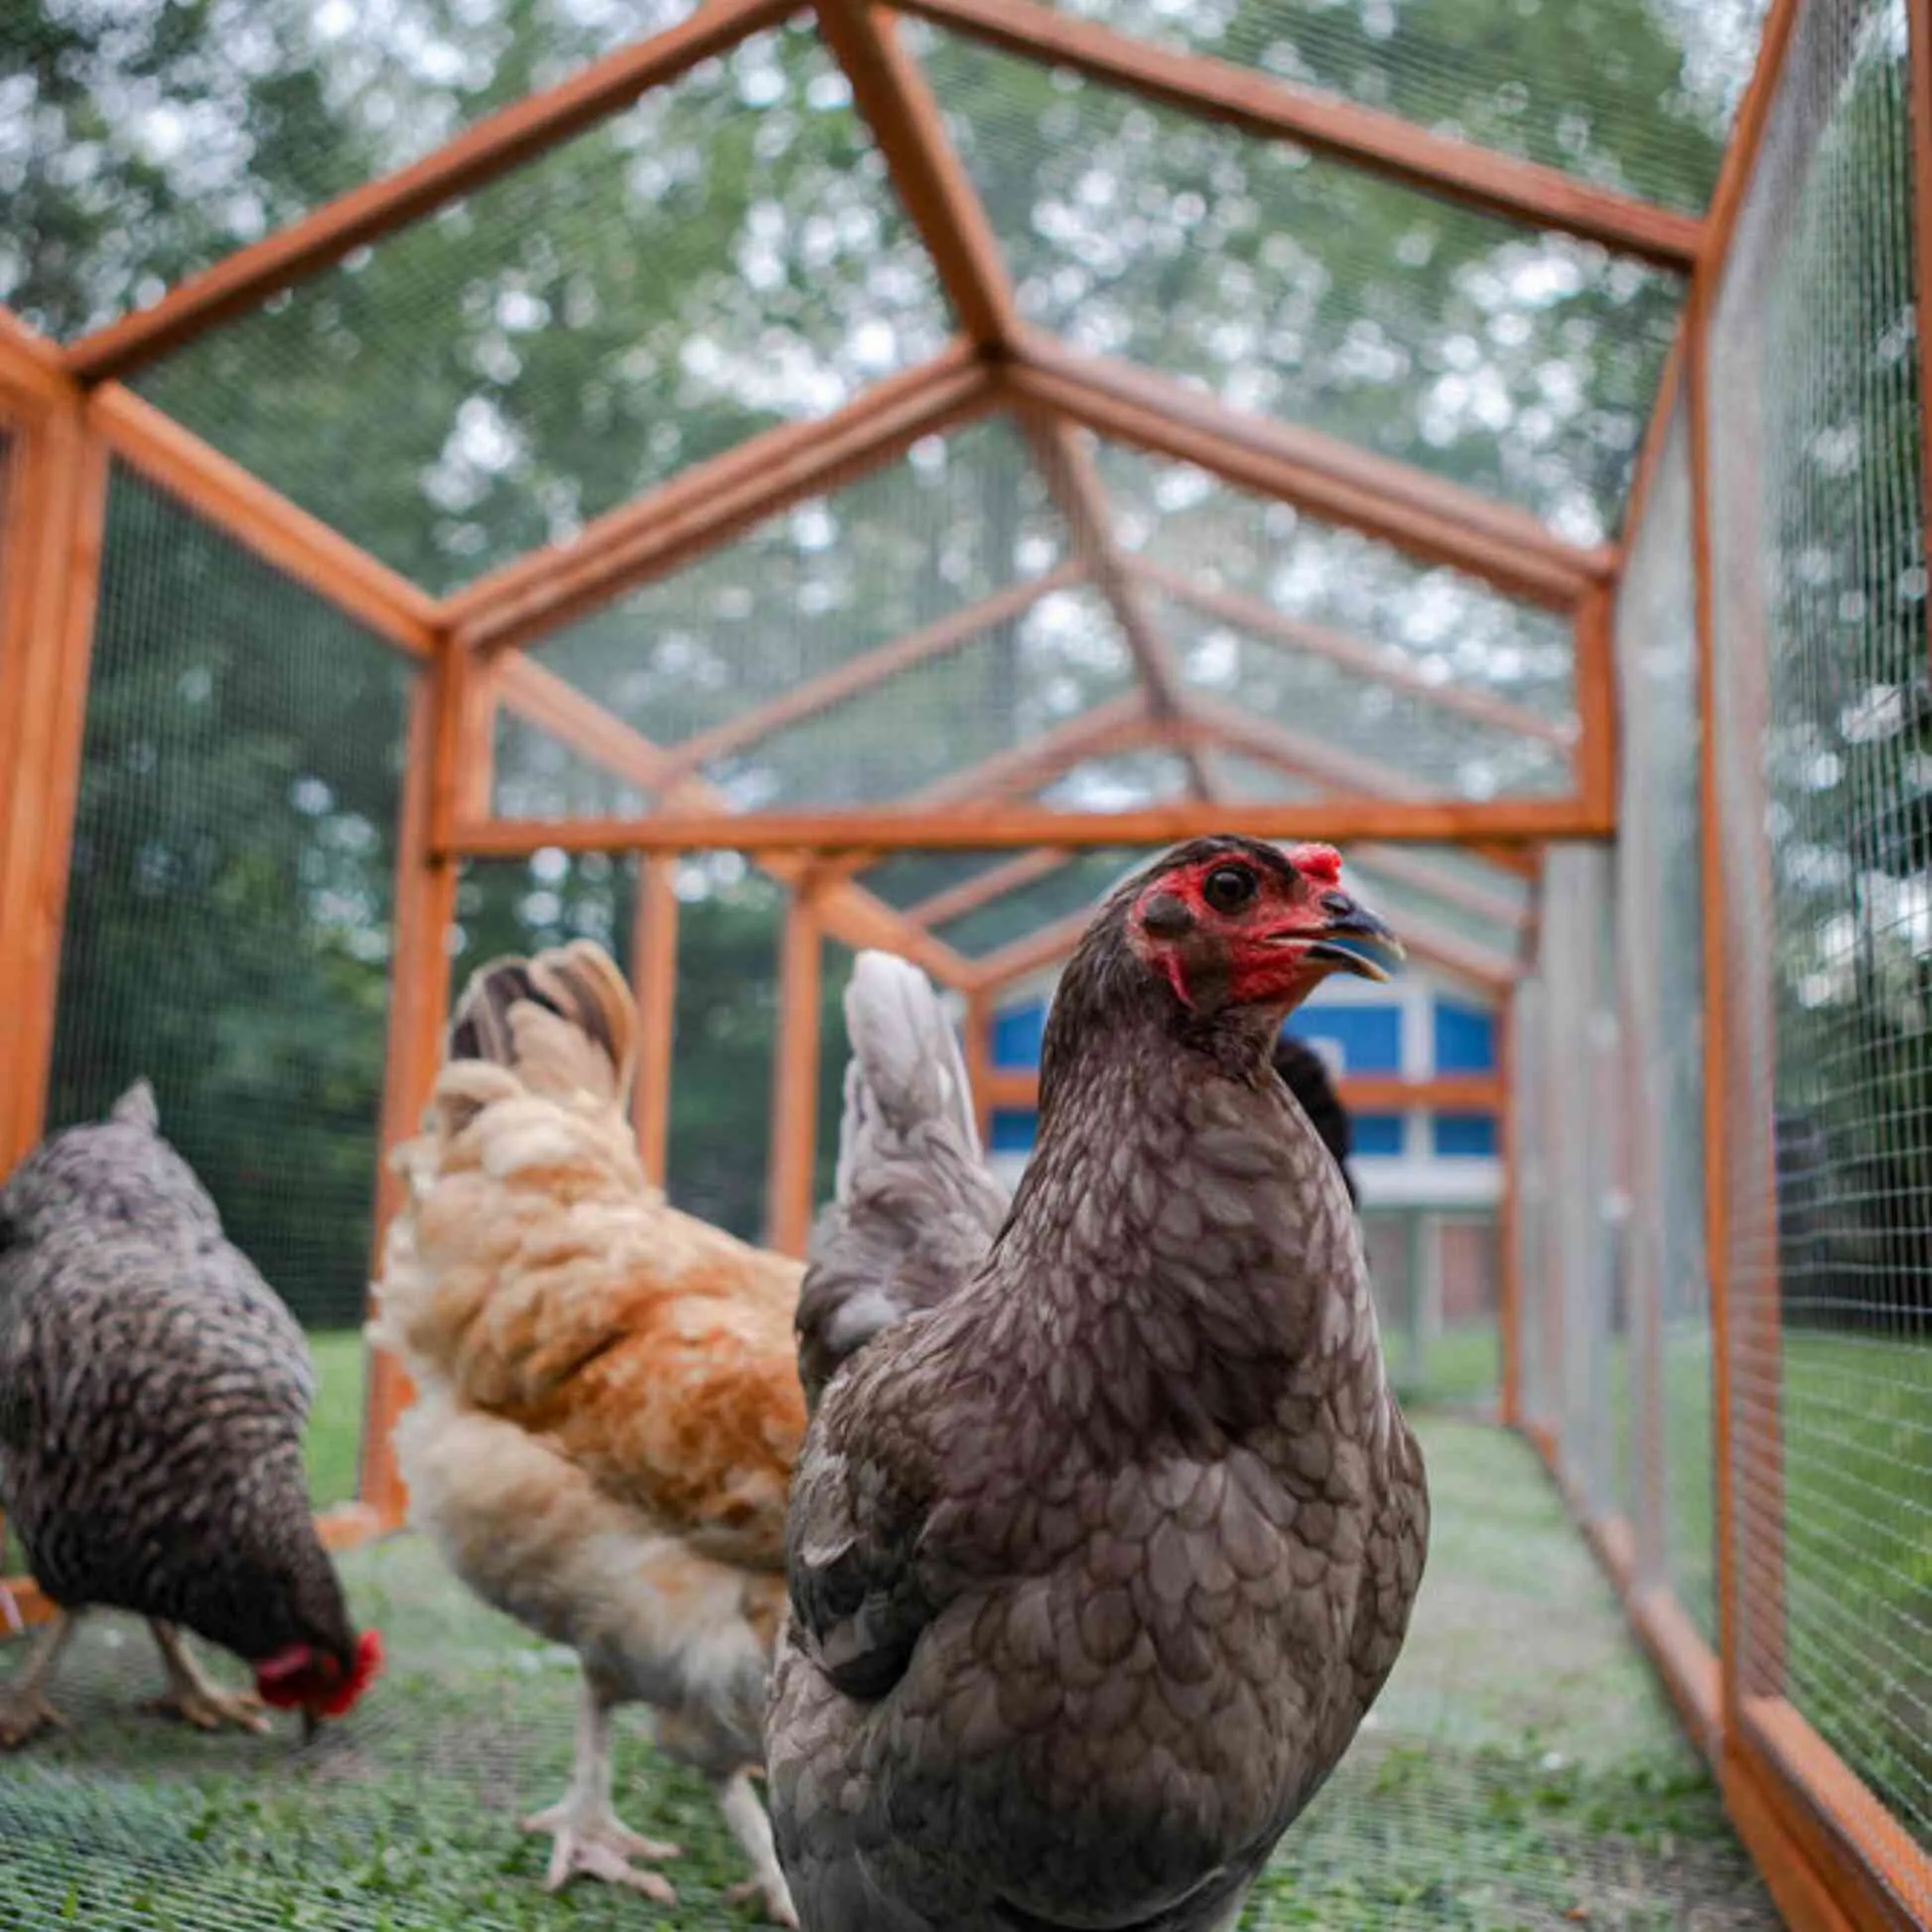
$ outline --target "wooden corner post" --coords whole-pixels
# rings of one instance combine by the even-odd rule
[[[0,558],[4,558],[4,589],[0,591],[0,1008],[8,1017],[0,1035],[0,1178],[39,1139],[43,1131],[52,1061],[72,834],[78,799],[88,681],[103,540],[109,462],[106,445],[87,423],[77,389],[64,384],[38,406],[6,407],[9,392],[0,384],[0,426],[7,438],[7,486],[0,509]]]
[[[678,901],[675,891],[676,858],[671,855],[646,855],[639,858],[631,953],[631,986],[637,1010],[637,1057],[631,1103],[640,1163],[651,1185],[662,1188],[666,1178],[678,955]]]
[[[417,1132],[441,1058],[450,1006],[449,936],[455,914],[459,862],[449,854],[449,830],[459,811],[479,809],[488,793],[491,690],[473,659],[446,635],[439,639],[431,664],[416,680],[410,711],[395,873],[390,992],[371,1276],[379,1279],[388,1226],[401,1204],[403,1183],[391,1165],[394,1148]],[[385,1529],[401,1523],[408,1501],[393,1450],[393,1429],[413,1392],[399,1360],[378,1348],[368,1358],[359,1496]]]
[[[780,1253],[803,1257],[812,1217],[820,1040],[822,949],[817,884],[809,872],[794,885],[787,906],[780,947],[777,1026],[773,1077],[767,1206],[767,1242]]]

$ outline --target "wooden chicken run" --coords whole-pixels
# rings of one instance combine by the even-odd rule
[[[313,174],[264,188],[274,125],[238,127],[245,62],[198,102],[127,95],[146,133],[109,136],[72,75],[112,52],[29,7],[0,49],[45,112],[0,229],[0,1171],[148,1072],[164,1114],[227,1110],[190,1149],[258,1263],[390,1220],[401,1182],[381,1155],[416,1131],[463,976],[488,953],[563,935],[594,900],[641,1016],[632,1112],[645,1171],[674,1195],[701,1085],[743,1085],[732,1030],[768,1011],[751,1233],[799,1256],[826,1184],[839,991],[852,950],[899,952],[954,996],[988,1145],[1024,1160],[1037,1061],[1023,1036],[1104,885],[1153,848],[1211,831],[1333,843],[1406,943],[1419,987],[1400,1025],[1360,1001],[1324,1022],[1357,1130],[1371,1258],[1398,1252],[1430,1337],[1456,1300],[1463,1223],[1493,1242],[1494,1420],[1533,1443],[1613,1585],[1782,1917],[1817,1932],[1932,1924],[1932,702],[1926,593],[1932,470],[1932,12],[1919,0],[1769,0],[1768,6],[1140,6],[1128,0],[710,0],[640,9],[659,31],[520,60],[517,86],[409,103],[426,70],[369,28],[393,113],[358,119],[314,85]],[[323,1516],[344,1551],[404,1522],[391,1431],[411,1390],[380,1351],[368,1358],[356,1491]],[[770,910],[756,990],[733,983],[719,882]],[[349,44],[278,8],[280,59],[317,66]],[[202,142],[246,221],[198,205],[184,155]],[[62,200],[61,158],[116,204],[106,226]],[[195,1028],[155,1016],[221,955]],[[48,1607],[22,1576],[0,1597],[30,1623]],[[275,1216],[340,1181],[293,1234]],[[1520,74],[1485,70],[1520,29]]]

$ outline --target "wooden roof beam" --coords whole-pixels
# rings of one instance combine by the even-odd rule
[[[437,646],[439,607],[424,592],[128,389],[111,382],[96,389],[87,400],[88,419],[118,459],[274,569],[306,586],[348,618],[413,656],[427,659]]]
[[[666,751],[522,653],[505,653],[494,664],[498,697],[512,712],[545,730],[602,768],[649,792],[662,792],[671,781]],[[965,958],[866,890],[840,877],[821,882],[817,900],[827,933],[852,947],[879,946],[901,953],[947,985],[961,986],[968,969]],[[754,863],[782,884],[793,887],[811,867],[801,854],[753,854]],[[715,822],[731,823],[731,816],[721,813],[722,795],[701,780],[686,781],[683,795]],[[663,850],[745,849],[736,837],[722,836],[706,841],[665,844]],[[531,852],[556,843],[544,835],[549,821],[502,821],[528,825]]]
[[[663,33],[598,60],[557,85],[488,115],[410,167],[355,188],[264,239],[241,248],[178,285],[156,303],[78,339],[66,353],[67,366],[85,383],[127,376],[223,322],[497,178],[628,106],[652,88],[672,80],[755,32],[778,25],[797,10],[798,0],[707,0],[694,15]]]
[[[1294,504],[1318,518],[1385,541],[1430,564],[1447,565],[1489,583],[1507,595],[1568,613],[1591,586],[1614,578],[1619,554],[1610,546],[1584,548],[1563,541],[1531,513],[1501,503],[1405,463],[1370,453],[1311,429],[1233,409],[1174,379],[1110,358],[1073,351],[1045,333],[1028,328],[1022,334],[1018,356],[1002,376],[1016,394],[1145,451],[1194,465],[1243,489]]]
[[[1513,938],[1531,921],[1531,907],[1485,889],[1480,882],[1443,872],[1418,853],[1401,847],[1362,843],[1348,855],[1351,862],[1380,874],[1392,883],[1418,890],[1476,916],[1492,920],[1503,932]]]
[[[1211,57],[1168,49],[1032,0],[899,0],[901,10],[1033,62],[1059,67],[1261,138],[1285,141],[1449,201],[1542,229],[1566,232],[1673,270],[1686,271],[1696,259],[1704,226],[1700,220],[1550,168],[1428,131],[1412,121]]]
[[[876,687],[919,665],[960,650],[991,629],[1020,617],[1045,598],[1082,581],[1079,566],[1068,562],[1046,574],[974,603],[907,635],[855,658],[797,686],[782,695],[683,741],[664,753],[671,779],[696,771],[712,759],[752,746]]]
[[[539,849],[607,852],[733,849],[757,855],[999,849],[1061,845],[1085,849],[1164,845],[1226,831],[1231,808],[1194,800],[1110,812],[1077,812],[1030,803],[989,806],[975,813],[955,809],[888,812],[878,807],[783,811],[679,813],[646,818],[589,818],[539,823],[493,819],[457,825],[446,849],[455,857],[518,857]],[[1255,838],[1344,842],[1360,839],[1438,844],[1604,839],[1615,827],[1571,798],[1418,800],[1354,796],[1328,800],[1249,804],[1238,809],[1241,828]]]
[[[1284,614],[1262,601],[1200,585],[1183,574],[1147,560],[1136,560],[1130,567],[1143,583],[1251,636],[1329,661],[1367,680],[1409,693],[1441,710],[1454,713],[1495,730],[1544,742],[1568,752],[1576,737],[1575,731],[1508,700],[1458,685],[1436,683],[1423,676],[1403,654],[1381,649],[1313,622]]]
[[[994,391],[969,343],[956,343],[929,362],[881,382],[826,418],[784,424],[684,472],[657,488],[592,521],[573,542],[528,555],[485,575],[443,603],[442,617],[463,643],[478,648],[536,643],[545,635],[805,499],[838,487],[897,457],[915,442],[980,414],[994,403]]]
[[[846,73],[858,109],[871,128],[907,214],[925,246],[965,336],[990,359],[1008,355],[1019,329],[1018,311],[1004,257],[983,205],[945,135],[941,113],[915,62],[905,53],[890,14],[871,0],[816,0],[820,34]]]
[[[1057,848],[1024,852],[958,884],[934,894],[905,908],[905,916],[928,930],[946,924],[1063,869],[1074,855]]]
[[[940,807],[990,804],[1042,786],[1084,760],[1144,747],[1154,734],[1145,692],[1137,689],[1092,707],[1038,737],[996,754],[972,765],[947,774],[893,803],[891,810],[935,810]]]
[[[1071,527],[1074,543],[1125,635],[1148,700],[1149,714],[1158,721],[1177,717],[1182,707],[1181,681],[1170,647],[1155,623],[1113,533],[1110,505],[1095,463],[1075,433],[1056,413],[1028,409],[1021,413],[1049,490]],[[1215,799],[1218,791],[1204,753],[1196,746],[1177,745],[1196,798]]]

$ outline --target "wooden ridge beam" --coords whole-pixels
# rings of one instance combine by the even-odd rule
[[[1022,853],[948,889],[932,895],[905,909],[905,917],[928,929],[944,925],[1063,868],[1074,856],[1065,851],[1051,848]]]
[[[279,231],[234,252],[169,291],[159,302],[79,339],[67,352],[67,367],[88,384],[131,373],[223,322],[463,196],[468,195],[618,111],[759,30],[778,25],[796,11],[798,0],[707,0],[691,17],[656,36],[604,57],[557,85],[488,115],[417,163],[345,194]]]
[[[964,333],[985,354],[1007,354],[1018,331],[1018,312],[1004,257],[983,205],[945,135],[942,117],[916,62],[905,53],[891,15],[870,0],[817,0],[816,11],[821,36],[847,74],[859,112],[871,128],[905,210],[925,246]]]
[[[1231,823],[1254,838],[1347,842],[1354,839],[1431,843],[1595,840],[1614,836],[1614,827],[1574,799],[1423,800],[1355,796],[1294,803],[1254,803],[1238,807],[1183,801],[1114,812],[1078,812],[1032,804],[989,805],[980,811],[856,809],[663,814],[654,818],[578,818],[555,821],[474,820],[456,826],[448,849],[458,857],[518,858],[539,850],[625,852],[730,849],[760,855],[998,849],[1057,845],[1094,848],[1168,845],[1228,830]]]
[[[1437,795],[1429,784],[1402,769],[1243,710],[1225,701],[1193,694],[1182,726],[1233,751],[1344,794],[1417,801]]]
[[[1026,60],[1066,69],[1260,138],[1284,141],[1449,201],[1544,229],[1568,233],[1672,270],[1687,270],[1697,256],[1703,226],[1699,219],[1587,182],[1555,169],[1440,135],[1397,116],[1213,58],[1165,48],[1033,0],[898,0],[902,10]]]
[[[887,379],[824,419],[784,424],[684,472],[668,483],[592,521],[572,543],[530,554],[479,579],[445,602],[440,617],[471,648],[527,644],[804,499],[826,492],[889,462],[917,441],[983,413],[995,401],[991,380],[968,344],[957,343],[921,366]]]
[[[666,751],[519,651],[505,651],[495,663],[499,701],[609,772],[653,794],[670,789]],[[899,952],[948,985],[958,985],[968,968],[962,956],[845,877],[818,880],[817,908],[827,934],[853,947],[874,946]],[[735,824],[736,817],[724,811],[722,795],[705,781],[687,776],[678,785],[679,796],[695,811],[708,814],[714,827]],[[760,869],[783,885],[792,885],[808,867],[797,854],[753,854]],[[722,836],[662,850],[744,849],[737,837]],[[548,820],[517,821],[534,839],[525,849],[533,851],[553,843],[541,836]],[[687,822],[667,814],[665,822]]]
[[[1447,565],[1487,582],[1507,595],[1557,610],[1570,611],[1589,585],[1614,577],[1618,553],[1608,546],[1586,549],[1564,542],[1531,514],[1491,500],[1413,466],[1360,450],[1316,431],[1238,411],[1171,378],[1109,358],[1075,352],[1039,331],[1028,329],[1003,378],[1015,393],[1058,411],[1099,434],[1207,471],[1241,488],[1295,504],[1319,519],[1358,530],[1433,564]]]
[[[696,771],[712,759],[753,745],[873,688],[916,666],[961,649],[992,628],[1021,616],[1047,597],[1080,583],[1083,574],[1077,564],[1067,563],[1046,574],[974,603],[915,631],[811,678],[779,696],[664,750],[667,782]]]
[[[1439,708],[1512,735],[1531,738],[1569,751],[1574,735],[1563,726],[1509,700],[1461,686],[1431,682],[1406,658],[1313,622],[1284,614],[1263,601],[1201,585],[1181,573],[1149,560],[1136,560],[1129,567],[1144,584],[1255,637],[1337,664],[1368,680],[1410,693]]]
[[[129,389],[109,382],[88,397],[88,418],[118,459],[276,570],[300,582],[357,623],[414,656],[426,659],[434,649],[439,616],[436,601],[329,525],[304,510]]]
[[[520,651],[506,650],[494,659],[500,702],[515,715],[535,726],[616,776],[653,794],[668,783],[670,755],[664,748],[640,734],[593,698]]]
[[[1181,680],[1170,646],[1155,622],[1114,537],[1108,497],[1093,459],[1076,434],[1056,414],[1029,408],[1021,413],[1049,491],[1071,527],[1074,543],[1126,638],[1147,698],[1149,715],[1158,722],[1177,717],[1182,707]],[[1214,799],[1217,789],[1205,758],[1196,746],[1176,745],[1196,798]]]
[[[1039,736],[941,777],[884,808],[887,812],[933,810],[943,806],[982,805],[1040,787],[1086,759],[1146,746],[1154,735],[1144,690],[1137,689],[1094,706]]]

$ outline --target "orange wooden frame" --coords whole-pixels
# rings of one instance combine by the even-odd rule
[[[1051,65],[1264,138],[1278,139],[1485,211],[1585,238],[1668,268],[1687,269],[1696,258],[1703,228],[1699,219],[1584,183],[1568,174],[1426,131],[1418,124],[1208,57],[1172,51],[1031,0],[897,0],[901,10],[1028,60]]]
[[[1251,836],[1270,839],[1443,843],[1595,840],[1612,836],[1614,827],[1576,800],[1540,798],[1478,801],[1348,796],[1313,802],[1244,804],[1237,808],[1191,801],[1104,813],[1085,813],[1028,804],[999,805],[969,812],[933,810],[889,812],[873,808],[739,813],[719,810],[665,813],[651,819],[591,817],[548,821],[474,819],[453,828],[447,854],[467,858],[512,858],[548,849],[570,852],[740,850],[755,853],[882,853],[904,850],[972,850],[1055,845],[1086,848],[1169,844],[1225,830],[1232,815]]]
[[[631,952],[631,985],[637,1008],[637,1058],[631,1093],[631,1109],[640,1162],[647,1180],[660,1189],[665,1183],[669,1137],[678,956],[679,903],[675,890],[676,859],[649,856],[638,861]]]
[[[407,169],[359,187],[178,285],[159,301],[79,340],[64,358],[72,373],[88,383],[131,373],[222,322],[529,161],[762,28],[777,25],[798,9],[799,0],[708,0],[690,18],[644,42],[618,50],[555,86],[491,114]]]

